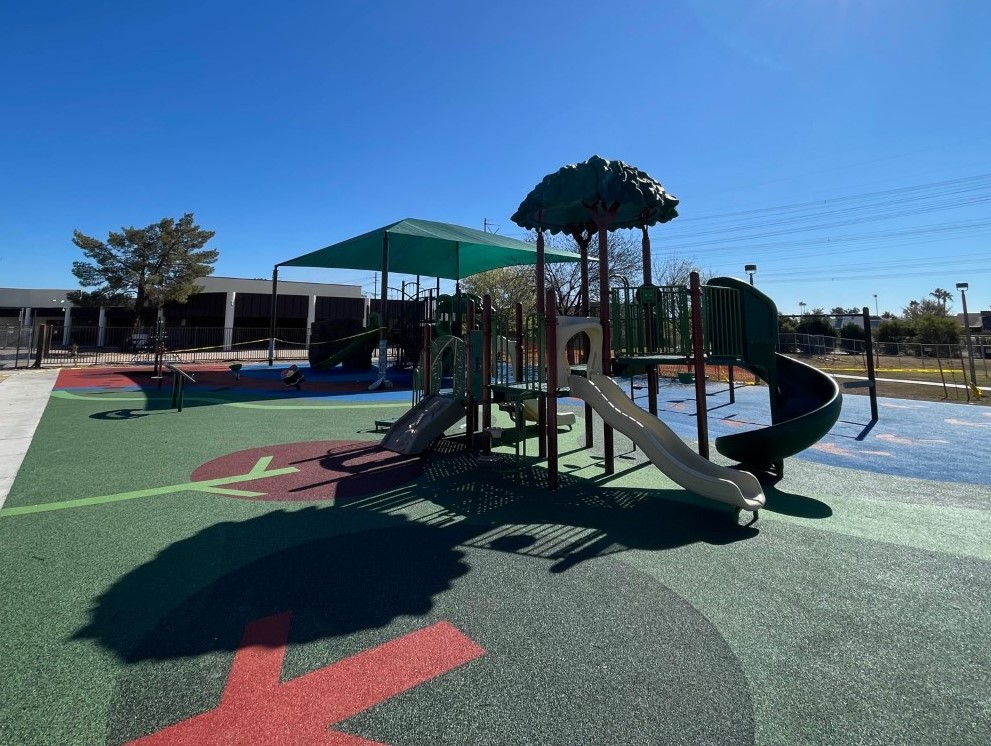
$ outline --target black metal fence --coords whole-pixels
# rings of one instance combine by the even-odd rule
[[[164,327],[160,336],[154,328],[112,327],[72,327],[67,336],[61,324],[35,327],[0,327],[0,367],[15,368],[47,366],[136,365],[153,364],[156,351],[160,349],[165,362],[190,362],[267,361],[269,353],[269,328]],[[274,358],[282,361],[307,359],[306,330],[301,328],[280,328],[276,330]]]
[[[160,344],[165,362],[206,363],[267,361],[269,352],[269,328],[165,327],[160,341],[154,328],[106,327],[102,331],[95,327],[72,327],[68,336],[60,324],[26,327],[0,327],[0,368],[23,368],[36,366],[150,365],[154,363],[156,349]],[[825,358],[845,358],[853,365],[864,364],[864,341],[819,335],[780,334],[779,349],[782,353]],[[967,359],[968,345],[963,340],[959,344],[945,345],[938,344],[874,342],[877,356],[897,357],[920,368],[937,368],[941,361]],[[281,361],[298,361],[307,359],[307,331],[302,328],[277,328],[275,336],[274,359]],[[988,360],[991,356],[991,336],[973,335],[971,342],[976,375],[991,378]]]

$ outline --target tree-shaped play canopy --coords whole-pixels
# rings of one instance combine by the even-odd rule
[[[577,238],[583,234],[589,238],[593,228],[599,233],[600,319],[603,329],[603,360],[607,366],[611,353],[608,294],[609,275],[607,247],[609,230],[640,227],[643,232],[643,268],[645,285],[650,283],[650,246],[646,227],[677,218],[678,199],[665,191],[661,184],[639,169],[619,161],[610,161],[598,156],[593,156],[584,162],[565,166],[547,176],[528,194],[512,217],[513,221],[522,227],[537,231],[538,256],[543,253],[543,231],[566,232]],[[543,311],[543,265],[538,257],[538,308]]]
[[[644,172],[620,161],[610,161],[594,155],[586,162],[566,166],[547,176],[527,195],[511,219],[523,228],[537,230],[537,307],[540,314],[545,310],[543,230],[569,233],[579,242],[582,258],[583,295],[588,298],[587,249],[593,230],[598,231],[599,265],[599,319],[602,332],[602,365],[604,374],[610,375],[612,350],[609,295],[608,230],[640,227],[643,233],[643,276],[645,285],[651,283],[648,226],[677,218],[678,199],[666,192],[660,184]],[[613,473],[613,436],[611,426],[603,422],[603,445],[606,455],[605,469],[607,474]],[[585,432],[590,441],[591,432],[588,428]]]
[[[594,225],[598,229],[641,228],[660,223],[665,223],[677,217],[678,199],[665,191],[661,184],[639,169],[619,161],[609,161],[596,155],[584,162],[565,166],[546,176],[525,198],[512,218],[515,223],[528,229],[570,233],[576,226]]]

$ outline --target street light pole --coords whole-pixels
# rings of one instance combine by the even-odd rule
[[[754,286],[754,275],[757,270],[757,264],[746,264],[745,267],[745,272],[749,274],[749,281],[751,286]]]
[[[878,300],[877,299],[878,297],[876,293],[872,295],[875,301],[875,316],[879,316]]]
[[[975,387],[977,386],[976,379],[976,373],[974,361],[970,326],[966,298],[966,292],[969,288],[969,284],[965,282],[956,283],[956,288],[960,291],[965,319],[965,335],[968,354],[971,377],[971,384]]]

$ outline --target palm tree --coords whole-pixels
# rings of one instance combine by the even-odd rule
[[[947,302],[952,300],[953,296],[951,293],[941,288],[937,288],[929,294],[933,297],[941,304],[944,314],[946,313],[947,307]]]

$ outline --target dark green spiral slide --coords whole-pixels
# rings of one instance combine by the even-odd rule
[[[718,437],[714,445],[720,454],[746,465],[761,467],[777,466],[778,471],[783,460],[812,446],[828,433],[838,419],[842,404],[840,388],[832,377],[812,366],[776,352],[777,342],[778,314],[774,301],[745,282],[732,278],[714,278],[708,285],[732,288],[738,291],[744,339],[741,365],[768,384],[772,425],[764,428]]]

